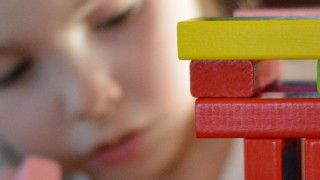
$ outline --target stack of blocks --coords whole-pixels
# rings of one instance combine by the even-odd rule
[[[272,10],[265,9],[261,10],[239,10],[234,12],[235,18],[215,18],[195,19],[178,23],[178,50],[179,58],[186,60],[193,59],[190,66],[191,94],[196,98],[196,133],[199,138],[244,138],[245,154],[245,180],[278,180],[282,179],[299,180],[303,177],[307,180],[320,180],[320,115],[320,97],[316,91],[316,83],[284,83],[279,80],[282,68],[280,59],[286,60],[291,59],[320,59],[320,16],[320,9],[284,9]],[[307,138],[304,142],[304,152],[301,152],[301,138]],[[303,153],[304,161],[300,160]]]

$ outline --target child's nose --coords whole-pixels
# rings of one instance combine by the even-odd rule
[[[118,105],[122,97],[122,89],[118,82],[109,75],[105,73],[99,73],[92,70],[80,68],[73,68],[71,79],[67,82],[67,86],[65,96],[66,96],[65,100],[67,105],[68,112],[73,116],[78,119],[98,119],[105,118],[111,114],[115,109]]]
[[[122,88],[116,79],[112,75],[111,71],[107,68],[108,66],[107,61],[105,61],[93,51],[92,47],[89,46],[86,31],[80,27],[71,28],[71,29],[59,39],[58,47],[63,50],[63,56],[66,56],[65,61],[65,68],[68,75],[67,76],[71,79],[65,80],[66,84],[65,97],[67,112],[79,119],[91,119],[104,118],[114,111],[119,102],[122,98],[123,93]]]

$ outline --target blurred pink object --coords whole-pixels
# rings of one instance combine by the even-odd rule
[[[60,180],[62,179],[61,174],[61,168],[58,162],[54,160],[49,159],[37,156],[29,156],[24,160],[22,164],[18,170],[17,174],[14,179],[15,180]]]

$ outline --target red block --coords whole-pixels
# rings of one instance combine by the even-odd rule
[[[305,180],[319,180],[320,178],[320,139],[307,139],[305,142]]]
[[[246,180],[275,180],[279,179],[284,180],[302,180],[301,171],[301,148],[300,139],[245,139],[245,174]]]
[[[283,159],[282,154],[284,147],[284,140],[280,139],[246,139],[245,142],[245,180],[282,180],[283,174]]]
[[[229,98],[200,98],[196,100],[196,115],[195,119],[196,127],[196,132],[198,137],[213,138],[291,138],[314,137],[320,137],[320,118],[319,114],[320,110],[320,97],[313,94],[309,94],[314,98]],[[285,96],[285,94],[279,94]]]
[[[279,78],[281,70],[281,61],[252,61],[246,60],[244,61],[192,61],[190,67],[191,92],[192,96],[197,97],[249,97],[254,96],[256,92],[261,90],[270,84],[274,82]]]

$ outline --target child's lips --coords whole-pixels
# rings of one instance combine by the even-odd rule
[[[116,166],[129,161],[129,160],[133,158],[137,155],[141,145],[143,137],[144,137],[144,133],[140,131],[140,132],[131,133],[118,139],[117,141],[111,142],[102,143],[97,146],[92,152],[90,156],[90,161],[93,165],[104,166],[104,167],[109,166]]]

